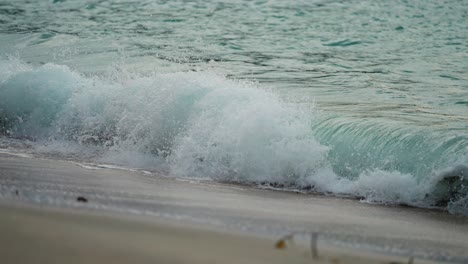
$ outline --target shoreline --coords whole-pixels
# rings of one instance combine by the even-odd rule
[[[378,258],[390,256],[399,259],[407,259],[413,255],[419,264],[424,259],[428,261],[462,263],[468,260],[468,243],[465,239],[468,235],[468,219],[433,210],[368,204],[354,200],[318,195],[307,195],[288,192],[281,192],[214,182],[200,182],[132,171],[127,171],[104,168],[96,170],[87,169],[67,161],[44,159],[0,154],[0,204],[2,212],[14,211],[18,202],[24,205],[41,208],[40,210],[57,210],[59,214],[73,214],[94,215],[110,218],[109,222],[122,221],[127,218],[141,218],[145,221],[159,221],[182,225],[182,228],[205,228],[238,236],[252,236],[256,239],[266,239],[270,250],[277,239],[292,232],[315,232],[320,234],[319,244],[323,247],[340,248],[339,252],[353,252],[359,255],[371,255],[376,254]],[[307,244],[308,238],[300,235],[297,242]],[[88,202],[82,203],[75,201],[78,196],[84,196]],[[129,225],[135,227],[141,225],[137,220],[134,224],[132,219]],[[74,239],[72,234],[68,234],[68,239]],[[2,204],[10,204],[6,210]],[[161,224],[163,230],[167,225]]]
[[[468,216],[464,216],[463,214],[454,214],[449,212],[447,208],[434,206],[430,207],[419,206],[405,203],[395,203],[373,202],[365,201],[365,197],[353,195],[354,194],[341,194],[313,191],[306,187],[305,189],[282,187],[275,187],[273,183],[251,184],[243,182],[219,181],[215,181],[210,179],[178,178],[166,175],[162,177],[172,177],[176,180],[183,181],[202,183],[225,185],[242,188],[251,188],[259,190],[273,191],[277,192],[290,193],[301,195],[324,197],[335,199],[351,200],[370,205],[399,208],[405,208],[420,209],[424,210],[450,214],[459,217],[465,217],[468,221]],[[8,155],[23,158],[39,159],[66,162],[71,163],[83,168],[93,170],[100,170],[105,169],[126,171],[132,173],[141,173],[162,176],[165,172],[122,166],[121,165],[93,163],[90,161],[77,161],[70,158],[62,158],[59,156],[52,155],[48,156],[38,156],[37,154],[18,152],[12,152],[6,151],[0,147],[0,155]]]

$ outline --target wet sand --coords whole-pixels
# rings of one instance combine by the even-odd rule
[[[283,235],[296,231],[301,233],[314,232],[319,234],[318,245],[322,263],[384,263],[395,262],[406,263],[410,255],[415,257],[415,263],[423,263],[424,259],[432,259],[435,263],[446,261],[462,263],[468,261],[468,220],[464,217],[451,215],[439,211],[365,204],[358,201],[324,196],[308,195],[266,190],[229,184],[177,179],[153,173],[100,168],[70,162],[0,154],[0,225],[1,231],[0,246],[6,254],[7,263],[93,263],[101,262],[201,263],[313,263],[307,243],[307,235],[298,237],[299,245],[280,250],[274,248],[274,242]],[[80,196],[87,198],[86,204],[75,199]]]

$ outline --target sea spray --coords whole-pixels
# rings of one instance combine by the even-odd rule
[[[319,144],[310,133],[311,116],[280,101],[275,95],[247,84],[239,85],[226,80],[219,80],[219,88],[213,90],[197,103],[194,110],[197,114],[190,119],[187,130],[179,135],[171,161],[174,174],[189,176],[207,176],[217,179],[241,182],[246,181],[261,182],[265,181],[292,184],[312,184],[306,179],[317,171],[327,166],[326,158],[327,148]]]

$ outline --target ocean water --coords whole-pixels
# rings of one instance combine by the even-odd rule
[[[12,151],[28,152],[44,156],[162,171],[174,177],[190,177],[356,197],[371,203],[398,204],[445,209],[452,213],[468,215],[468,6],[467,1],[330,1],[284,1],[276,0],[244,1],[134,1],[126,0],[90,1],[45,0],[34,1],[0,1],[0,148]]]

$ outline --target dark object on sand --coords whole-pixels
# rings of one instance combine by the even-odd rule
[[[17,190],[15,190],[15,195],[18,196],[19,196],[19,191]]]
[[[317,247],[318,233],[313,232],[312,234],[311,232],[311,242],[310,246],[313,259],[318,259],[318,249]]]
[[[82,196],[79,196],[75,199],[79,202],[87,203],[88,202],[87,198],[86,198]]]

